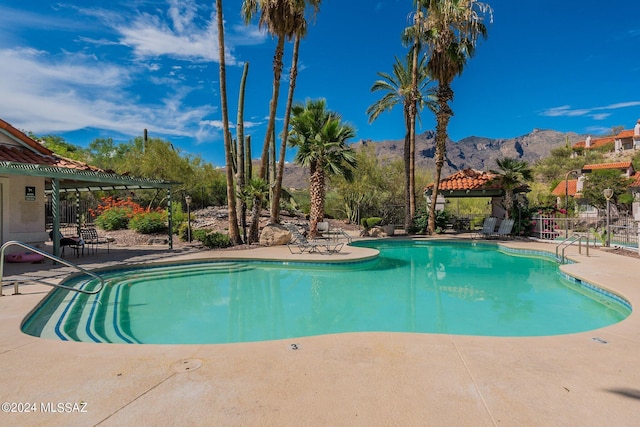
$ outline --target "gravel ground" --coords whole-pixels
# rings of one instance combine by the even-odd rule
[[[147,234],[141,234],[131,230],[123,230],[105,231],[99,230],[100,236],[110,237],[114,239],[113,245],[118,246],[166,245],[168,238],[167,233]],[[191,212],[193,229],[207,229],[226,234],[228,223],[226,207],[210,207],[204,209]],[[328,219],[332,228],[341,228],[348,231],[359,230],[359,226],[352,224],[348,224],[340,220]],[[292,216],[287,214],[283,214],[280,220],[285,223],[292,222],[298,224],[309,223],[303,216]],[[173,244],[174,248],[178,248],[188,246],[198,246],[200,242],[195,242],[190,244],[181,240],[177,235],[173,235]],[[267,211],[263,211],[260,222],[261,228],[268,223],[269,216]],[[254,248],[259,245],[241,245],[230,248],[234,250]]]

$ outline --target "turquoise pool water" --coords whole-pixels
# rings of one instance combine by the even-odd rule
[[[260,262],[207,262],[117,270],[106,273],[109,284],[97,297],[57,289],[22,326],[25,333],[46,338],[90,342],[182,344],[249,342],[348,332],[382,331],[495,336],[536,336],[564,334],[591,330],[619,322],[630,314],[631,309],[624,300],[613,298],[587,285],[563,278],[555,261],[541,256],[529,256],[501,251],[496,245],[431,242],[392,241],[385,243],[377,242],[357,243],[380,250],[380,256],[373,260],[347,264]],[[95,283],[82,283],[71,280],[67,283],[91,288]]]

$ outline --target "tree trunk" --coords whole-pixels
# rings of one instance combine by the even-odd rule
[[[404,141],[403,154],[404,171],[405,197],[405,217],[404,224],[405,232],[408,233],[412,223],[411,208],[411,184],[411,180],[410,176],[411,172],[410,163],[410,120],[407,112],[405,115],[405,125],[406,129]]]
[[[225,153],[228,211],[229,239],[235,245],[242,243],[239,231],[235,202],[235,187],[232,167],[233,163],[231,148],[231,138],[229,130],[229,125],[227,105],[226,80],[226,70],[224,40],[224,31],[222,7],[222,0],[216,0],[218,32],[219,52],[219,75],[220,85],[221,111],[223,122],[223,129]]]
[[[410,201],[409,199],[410,216],[409,229],[405,229],[408,234],[411,227],[412,229],[416,211],[416,199],[415,176],[415,156],[416,134],[417,101],[419,96],[418,89],[418,59],[420,52],[420,40],[416,37],[414,41],[412,60],[412,78],[411,95],[409,107],[409,181]],[[418,7],[416,27],[420,28],[420,15]]]
[[[449,121],[453,113],[448,104],[453,97],[453,93],[449,85],[441,83],[438,89],[438,111],[436,115],[437,124],[436,127],[436,173],[429,212],[428,230],[431,234],[435,233],[435,219],[437,198],[441,176],[442,168],[444,164],[444,157],[446,153],[447,130]]]
[[[277,46],[274,54],[273,65],[274,72],[272,98],[270,104],[269,119],[264,141],[261,159],[261,164],[259,172],[259,178],[264,179],[266,178],[268,166],[268,158],[269,148],[272,136],[275,131],[275,123],[282,70],[282,59],[284,52],[284,47],[285,41],[284,37],[278,37]],[[259,216],[253,216],[251,225],[250,238],[251,241],[257,241],[259,232]],[[254,197],[254,204],[261,204],[261,201]]]
[[[325,182],[324,170],[323,165],[319,163],[311,164],[310,171],[310,219],[309,234],[312,239],[318,235],[317,224],[324,219]]]
[[[271,201],[270,218],[270,223],[279,223],[279,218],[281,194],[287,143],[289,128],[290,117],[295,89],[297,76],[297,70],[300,36],[297,35],[294,43],[288,95],[286,104],[282,137],[280,148],[280,154],[276,176],[275,185]]]

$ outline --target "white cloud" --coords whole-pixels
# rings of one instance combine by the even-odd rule
[[[580,109],[572,109],[570,105],[564,105],[547,109],[541,112],[539,115],[551,117],[571,117],[588,116],[596,120],[603,120],[612,114],[608,112],[600,113],[597,111],[608,111],[632,107],[640,106],[640,101],[632,101],[630,102],[626,102],[611,104],[604,106],[595,107]]]
[[[198,129],[197,123],[204,117],[215,112],[216,108],[210,105],[184,107],[183,98],[194,89],[182,84],[179,90],[171,91],[159,104],[139,105],[134,102],[137,95],[127,92],[125,88],[130,80],[138,77],[139,70],[96,61],[92,56],[67,54],[56,57],[33,49],[0,50],[0,62],[6,67],[0,80],[0,93],[13,102],[0,105],[0,116],[19,128],[38,133],[71,131],[86,128],[95,128],[113,131],[128,135],[138,135],[143,128],[165,135],[193,136]]]

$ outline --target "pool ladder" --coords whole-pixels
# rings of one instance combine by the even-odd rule
[[[582,239],[585,239],[586,252],[586,256],[589,257],[589,241],[588,237],[578,234],[573,234],[565,239],[556,246],[555,257],[556,255],[556,260],[562,264],[566,263],[565,252],[566,248],[574,243],[578,240],[579,254],[581,254],[581,245]],[[562,246],[561,256],[559,256],[559,251]]]
[[[18,246],[43,256],[54,261],[76,269],[79,271],[96,279],[101,283],[98,289],[90,291],[48,282],[33,278],[23,281],[14,281],[14,295],[20,294],[19,289],[19,284],[29,282],[33,282],[69,290],[80,293],[92,295],[98,293],[103,289],[105,281],[102,277],[83,268],[39,249],[18,241],[8,241],[1,246],[0,251],[0,297],[3,296],[2,283],[4,276],[4,266],[5,258],[4,253],[6,248],[10,246]]]

